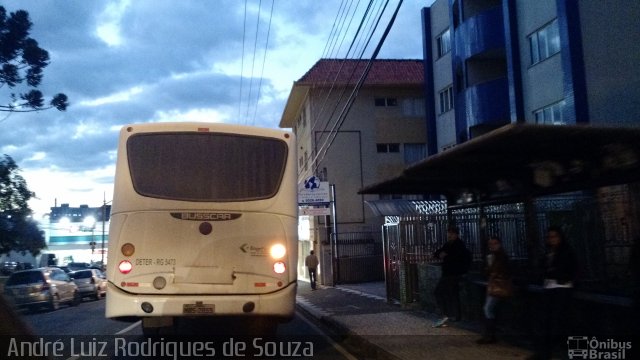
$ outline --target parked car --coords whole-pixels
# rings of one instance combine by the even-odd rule
[[[44,306],[52,310],[58,309],[60,304],[64,303],[75,306],[79,303],[81,299],[77,286],[65,272],[58,268],[50,267],[37,269],[17,271],[11,274],[4,285],[4,294],[7,300],[16,307],[33,309]]]
[[[56,267],[61,269],[66,273],[70,273],[72,270],[67,266],[53,266],[51,267]]]
[[[71,271],[74,271],[88,269],[91,267],[91,264],[84,262],[71,262],[66,265]]]
[[[17,262],[7,261],[5,261],[0,268],[0,272],[1,274],[6,276],[17,270],[18,264]]]
[[[94,269],[88,269],[84,270],[80,270],[69,273],[70,276],[78,287],[81,298],[90,297],[97,300],[106,295],[107,281],[105,275],[100,270]]]
[[[29,269],[33,269],[33,265],[31,263],[27,263],[10,261],[5,261],[0,267],[0,273],[3,275],[7,276],[16,271]]]

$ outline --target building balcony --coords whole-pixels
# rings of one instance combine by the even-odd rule
[[[455,100],[456,112],[456,116],[464,116],[464,122],[469,132],[469,137],[473,137],[482,132],[510,123],[510,115],[508,87],[507,79],[503,77],[470,87],[456,96]]]
[[[456,28],[454,35],[454,52],[455,62],[461,63],[468,59],[478,55],[489,54],[494,53],[496,49],[503,49],[505,45],[504,27],[502,10],[501,6],[496,6],[467,19]]]

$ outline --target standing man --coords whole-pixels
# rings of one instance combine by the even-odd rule
[[[317,256],[315,255],[313,250],[311,250],[309,255],[305,258],[305,265],[308,269],[310,281],[310,283],[312,290],[316,290],[317,269],[319,262]]]
[[[460,320],[459,282],[461,278],[469,269],[471,262],[471,256],[464,243],[460,238],[458,228],[454,226],[449,226],[447,233],[447,242],[433,254],[435,258],[442,260],[442,266],[441,277],[435,288],[434,293],[438,307],[442,312],[444,317],[433,325],[435,327],[441,327],[446,325],[448,321],[456,321]]]

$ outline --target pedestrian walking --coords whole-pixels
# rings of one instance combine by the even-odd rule
[[[471,262],[471,255],[464,243],[460,238],[458,228],[454,226],[450,226],[447,231],[447,242],[433,254],[435,258],[442,260],[441,270],[441,276],[435,288],[434,295],[438,306],[444,317],[437,322],[432,326],[437,327],[446,326],[449,321],[456,321],[460,320],[460,312],[459,283],[462,276],[468,272]]]
[[[317,256],[315,255],[313,250],[311,250],[309,255],[305,258],[305,266],[308,268],[310,283],[312,290],[316,290],[317,270],[317,269],[319,262]]]
[[[569,313],[571,308],[572,291],[576,277],[576,261],[575,256],[560,226],[549,226],[546,235],[546,243],[547,249],[544,260],[544,270],[543,295],[540,304],[539,314],[537,314],[538,322],[534,340],[535,352],[531,359],[542,360],[550,359],[555,346],[567,340],[568,336]]]
[[[508,256],[503,249],[501,239],[496,236],[491,236],[488,241],[488,247],[489,253],[486,259],[487,266],[486,270],[487,276],[487,285],[485,302],[483,307],[485,320],[485,329],[482,337],[476,341],[479,344],[488,344],[496,342],[496,311],[502,301],[507,298],[513,295],[512,275],[510,269]]]

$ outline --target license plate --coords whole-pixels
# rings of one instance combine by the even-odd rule
[[[195,304],[183,304],[183,312],[184,314],[193,315],[205,315],[214,314],[215,305],[213,304],[202,304],[199,303]]]

